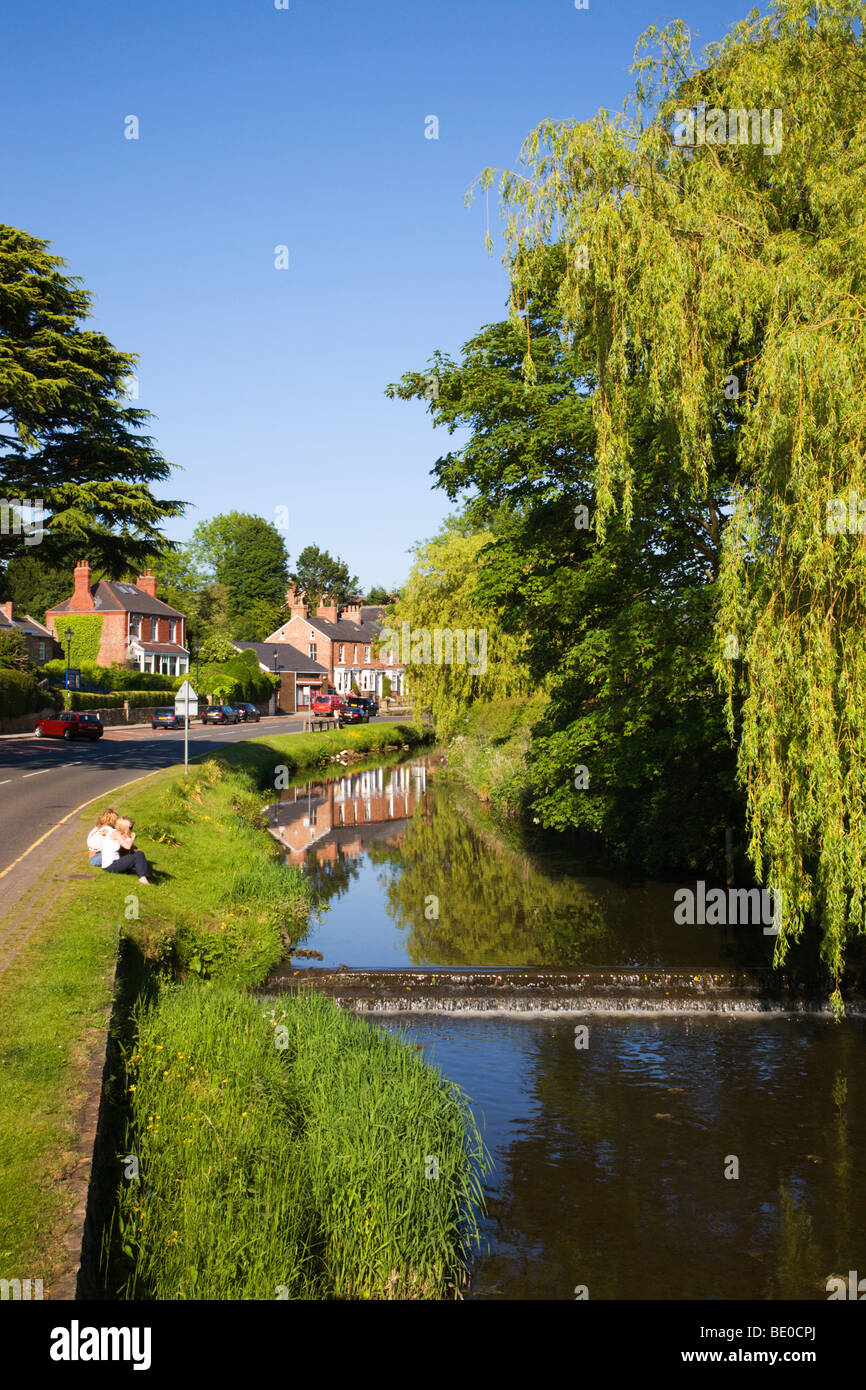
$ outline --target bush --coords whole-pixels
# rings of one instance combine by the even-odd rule
[[[173,692],[146,690],[124,690],[119,692],[92,693],[76,691],[71,691],[72,708],[81,710],[121,708],[126,703],[132,708],[151,707],[174,704],[174,699],[169,697]]]
[[[0,673],[0,715],[12,718],[20,716],[41,707],[42,696],[37,694],[36,678],[32,673],[3,669]]]

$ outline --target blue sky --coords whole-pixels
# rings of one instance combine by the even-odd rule
[[[234,508],[273,519],[288,507],[287,545],[292,559],[311,542],[342,556],[365,587],[404,579],[411,544],[434,533],[450,507],[430,486],[429,469],[448,444],[420,404],[388,401],[383,387],[409,369],[421,369],[436,347],[455,353],[480,325],[502,317],[508,289],[499,253],[484,252],[484,199],[467,211],[464,194],[484,166],[514,166],[523,137],[542,117],[584,118],[622,103],[636,38],[651,24],[682,16],[705,43],[718,38],[748,11],[745,3],[689,3],[661,13],[655,0],[592,0],[579,12],[571,0],[297,0],[279,11],[272,0],[22,1],[6,10],[0,116],[3,151],[3,220],[48,240],[95,296],[95,323],[120,349],[139,353],[140,405],[154,413],[153,436],[177,471],[162,492],[193,504],[167,534],[185,539],[198,521]],[[132,114],[140,121],[139,140],[125,139],[124,121]],[[276,270],[274,247],[288,246],[289,269]],[[438,117],[439,139],[425,139],[425,118]]]

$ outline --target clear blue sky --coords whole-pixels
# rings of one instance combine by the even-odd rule
[[[412,543],[433,534],[450,507],[431,487],[429,469],[447,442],[420,404],[388,401],[382,389],[406,370],[422,368],[435,348],[455,352],[483,324],[502,317],[508,290],[500,256],[485,253],[483,199],[467,211],[463,195],[483,166],[513,166],[525,134],[543,117],[584,118],[622,103],[636,38],[648,25],[683,16],[704,43],[718,38],[750,8],[742,2],[693,0],[668,13],[653,0],[592,0],[579,12],[569,0],[296,0],[280,11],[272,0],[22,0],[5,10],[0,116],[3,156],[3,220],[48,240],[95,296],[96,324],[119,348],[140,354],[140,405],[154,413],[155,442],[178,470],[162,492],[193,504],[168,534],[185,539],[199,520],[233,508],[275,519],[275,508],[287,506],[289,555],[314,542],[345,558],[364,586],[402,580]],[[133,114],[141,122],[138,141],[124,139],[124,119]],[[289,270],[274,269],[274,247],[289,246]],[[428,115],[439,117],[439,140],[424,138]]]

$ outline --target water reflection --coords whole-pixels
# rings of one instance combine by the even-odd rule
[[[453,789],[438,782],[425,761],[416,759],[396,766],[350,771],[286,789],[269,815],[272,832],[285,850],[286,863],[305,866],[320,901],[331,908],[307,942],[323,952],[325,965],[444,967],[713,967],[768,963],[773,945],[758,926],[738,932],[726,927],[677,925],[673,917],[675,885],[647,880],[637,882],[585,872],[564,854],[537,855],[514,843]]]
[[[441,1069],[467,1091],[495,1164],[488,1186],[487,1248],[476,1262],[474,1297],[572,1299],[579,1283],[596,1299],[825,1299],[828,1275],[862,1267],[866,1153],[863,1024],[800,1018],[592,1019],[588,1050],[574,1049],[573,1021],[473,1019],[436,1015],[410,1021],[407,1033]],[[739,1178],[724,1177],[729,1156],[738,1158]],[[379,1020],[376,1026],[391,1029],[401,1025]]]

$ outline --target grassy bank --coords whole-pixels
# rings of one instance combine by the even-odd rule
[[[75,1155],[75,1125],[84,1097],[86,1043],[104,1026],[118,936],[124,962],[119,1005],[115,1010],[101,1181],[112,1197],[100,1213],[108,1232],[100,1296],[274,1298],[277,1285],[293,1296],[383,1296],[399,1291],[434,1297],[458,1286],[477,1195],[477,1133],[455,1096],[401,1044],[394,1044],[319,999],[290,1000],[284,1022],[293,1045],[277,1049],[261,1008],[247,993],[284,955],[286,937],[302,941],[311,905],[304,875],[281,865],[277,846],[261,827],[261,808],[273,798],[277,769],[320,768],[342,748],[361,754],[415,746],[420,735],[406,726],[375,725],[321,735],[264,739],[226,747],[224,758],[153,776],[119,800],[155,870],[153,886],[104,874],[62,883],[58,896],[0,983],[0,1141],[4,1158],[0,1178],[0,1277],[43,1277],[49,1285],[64,1264],[63,1238],[71,1202],[60,1181]],[[147,1210],[174,1222],[143,1221],[121,1158],[136,1154],[151,1195]],[[193,1091],[182,1091],[173,1067],[147,1069],[147,1051],[154,1057],[182,1052],[196,1058]],[[57,884],[47,875],[17,911],[40,911]],[[418,1144],[439,1162],[439,1179],[418,1179]],[[218,1084],[196,1112],[194,1090],[208,1070]],[[181,1114],[206,1114],[196,1138],[173,1122]],[[63,872],[82,872],[86,866],[79,846]],[[183,1218],[194,1193],[202,1198],[197,1220]],[[101,807],[99,802],[82,815],[81,839]],[[169,1148],[159,1149],[154,1133],[171,1129]],[[335,1171],[344,1175],[338,1190],[326,1187]],[[186,1199],[171,1206],[182,1180]],[[242,1259],[235,1236],[246,1233]]]
[[[532,726],[542,720],[546,697],[540,696],[529,700],[518,699],[479,703],[472,706],[467,717],[465,729],[450,742],[448,749],[449,772],[461,780],[479,799],[494,806],[500,814],[512,817],[527,815],[533,788],[527,757]]]
[[[318,996],[293,997],[271,1008],[226,986],[189,983],[164,987],[156,1004],[137,1010],[135,1050],[127,1067],[132,1102],[125,1150],[138,1158],[139,1175],[122,1184],[117,1214],[121,1253],[109,1273],[116,1297],[151,1299],[218,1299],[442,1297],[460,1283],[473,1225],[480,1146],[464,1099],[401,1041],[376,1032]]]

